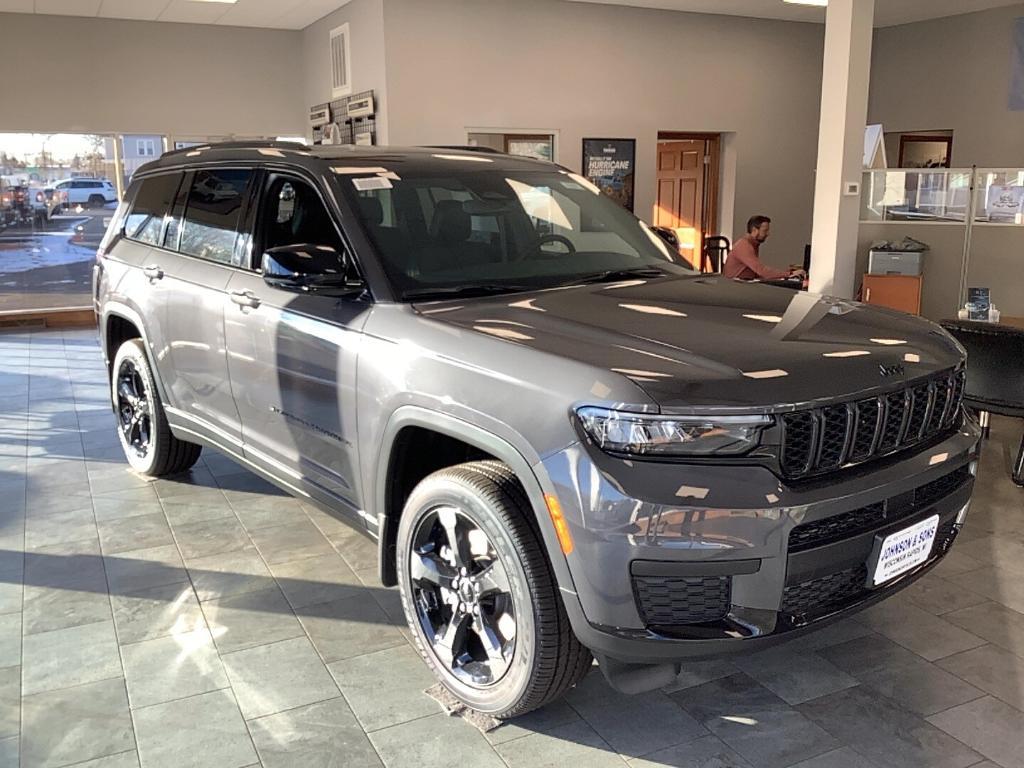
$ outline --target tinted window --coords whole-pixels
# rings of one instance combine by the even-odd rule
[[[259,242],[262,252],[280,246],[304,244],[329,246],[339,251],[343,250],[343,246],[329,214],[316,190],[309,184],[297,179],[279,176],[272,179],[266,189],[261,209]]]
[[[216,169],[196,172],[188,197],[182,228],[179,250],[184,253],[216,262],[228,264],[232,263],[239,218],[253,172],[248,169]]]
[[[144,179],[141,184],[126,220],[125,229],[125,236],[138,241],[155,245],[160,243],[160,235],[164,217],[169,214],[181,179],[181,174],[166,174]]]

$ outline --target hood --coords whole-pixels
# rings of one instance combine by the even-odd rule
[[[901,383],[956,366],[963,358],[958,344],[936,325],[915,317],[846,300],[710,276],[672,277],[578,286],[479,299],[419,304],[416,310],[434,320],[614,372],[635,382],[666,411],[706,406],[724,408],[785,408],[896,387]],[[500,369],[500,360],[487,363]]]

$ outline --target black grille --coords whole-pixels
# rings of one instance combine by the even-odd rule
[[[913,493],[913,503],[886,511],[886,502],[880,502],[829,517],[800,524],[791,531],[789,537],[789,552],[797,552],[842,540],[858,534],[864,533],[918,513],[923,508],[937,502],[957,489],[970,479],[968,467],[963,467],[915,489]]]
[[[859,566],[785,587],[783,596],[782,611],[793,616],[816,613],[831,607],[838,607],[853,601],[862,593],[866,591],[867,571],[865,564]]]
[[[890,454],[934,438],[952,426],[963,397],[965,374],[961,372],[946,373],[904,389],[873,398],[785,414],[782,418],[783,429],[780,467],[787,478],[798,478],[825,473],[846,465],[857,464]]]
[[[640,616],[647,626],[670,626],[707,623],[720,620],[726,616],[730,608],[731,590],[731,576],[687,577],[633,576],[633,583]]]

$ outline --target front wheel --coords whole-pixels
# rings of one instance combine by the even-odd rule
[[[543,706],[577,683],[589,670],[593,657],[573,635],[548,561],[531,518],[533,511],[519,482],[505,464],[487,460],[460,465],[432,473],[415,488],[404,507],[397,535],[399,588],[405,613],[420,653],[444,686],[469,707],[503,720]]]
[[[132,338],[121,345],[114,359],[111,387],[120,441],[129,464],[138,472],[156,477],[178,474],[192,467],[200,456],[201,446],[178,439],[171,432],[160,400],[142,341]]]

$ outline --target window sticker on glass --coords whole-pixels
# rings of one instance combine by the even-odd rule
[[[381,176],[363,178],[353,178],[352,182],[357,191],[365,191],[385,189],[389,189],[393,188],[391,180]]]

